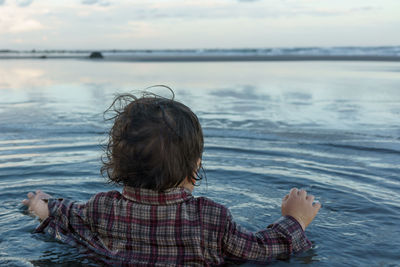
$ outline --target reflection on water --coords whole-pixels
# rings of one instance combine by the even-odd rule
[[[205,195],[229,207],[237,221],[250,230],[255,231],[264,227],[279,217],[281,199],[291,187],[303,188],[317,196],[323,207],[307,233],[314,245],[310,251],[273,264],[277,266],[294,265],[334,266],[349,265],[383,265],[398,264],[400,233],[398,222],[400,218],[400,130],[399,126],[400,102],[398,63],[370,62],[306,62],[152,63],[94,62],[71,60],[36,61],[32,60],[9,60],[0,62],[0,199],[4,203],[0,207],[0,265],[29,266],[69,265],[86,266],[95,262],[84,258],[78,250],[50,239],[46,235],[31,234],[37,224],[18,203],[28,191],[40,188],[54,195],[85,201],[94,193],[112,189],[99,174],[101,149],[109,123],[104,123],[102,112],[108,107],[115,93],[139,89],[155,84],[166,84],[174,88],[177,98],[189,106],[198,114],[204,129],[205,139],[204,163],[208,179],[202,186],[196,189],[196,195]]]

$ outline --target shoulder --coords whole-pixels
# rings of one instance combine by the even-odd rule
[[[106,192],[101,192],[96,194],[92,196],[86,204],[87,209],[86,210],[87,216],[89,216],[93,222],[97,222],[99,219],[110,216],[113,210],[113,207],[118,200],[122,198],[122,194],[120,192],[116,191],[110,191]]]
[[[103,203],[115,200],[122,198],[122,194],[118,191],[114,190],[106,192],[100,192],[92,196],[89,200],[87,204],[90,206],[93,205],[103,204]]]
[[[197,197],[193,200],[196,201],[201,213],[209,215],[215,215],[219,216],[221,219],[232,216],[230,214],[230,213],[229,209],[225,206],[219,203],[218,203],[211,199],[206,197]]]

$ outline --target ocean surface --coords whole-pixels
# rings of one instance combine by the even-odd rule
[[[157,84],[169,85],[175,90],[176,98],[192,108],[199,117],[205,133],[204,167],[208,178],[193,192],[197,196],[206,196],[229,207],[236,221],[253,232],[263,228],[280,217],[281,198],[293,187],[305,189],[322,203],[322,209],[306,232],[314,247],[285,261],[274,261],[270,266],[400,266],[400,62],[307,61],[295,62],[180,62],[146,63],[85,61],[72,59],[52,60],[7,59],[0,62],[0,266],[84,266],[95,264],[74,248],[54,240],[45,235],[32,233],[39,222],[23,208],[21,202],[29,191],[40,189],[54,196],[86,201],[95,193],[113,189],[100,174],[102,149],[110,123],[104,123],[103,112],[112,101],[116,93],[129,92]],[[167,96],[168,92],[160,88],[154,92]]]

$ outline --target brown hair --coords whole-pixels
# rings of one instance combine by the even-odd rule
[[[201,126],[197,117],[188,107],[174,99],[174,93],[171,100],[151,93],[145,93],[139,98],[131,94],[119,95],[105,113],[113,112],[113,116],[107,120],[115,120],[109,134],[108,143],[105,147],[105,153],[102,159],[103,165],[101,169],[102,176],[107,176],[110,182],[138,188],[145,188],[161,192],[177,186],[187,178],[193,183],[202,179],[198,172],[203,169],[198,165],[198,161],[202,156],[204,142]]]

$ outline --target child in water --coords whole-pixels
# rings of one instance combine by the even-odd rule
[[[101,260],[111,265],[158,266],[211,266],[220,265],[227,261],[246,260],[264,263],[277,258],[286,258],[295,253],[307,250],[312,245],[303,232],[320,210],[320,203],[313,203],[314,198],[305,191],[294,188],[283,198],[281,207],[282,217],[272,224],[256,233],[251,233],[235,223],[228,209],[224,206],[204,197],[193,197],[192,192],[197,181],[201,179],[200,173],[203,148],[203,134],[198,118],[188,107],[177,101],[145,93],[140,99],[132,95],[123,95],[118,97],[111,106],[116,113],[111,130],[102,169],[102,173],[108,177],[109,181],[123,186],[122,194],[118,191],[103,192],[96,194],[86,203],[78,203],[65,199],[57,199],[39,190],[34,193],[29,193],[23,203],[42,220],[35,232],[45,232],[65,243],[83,247],[99,255]]]

